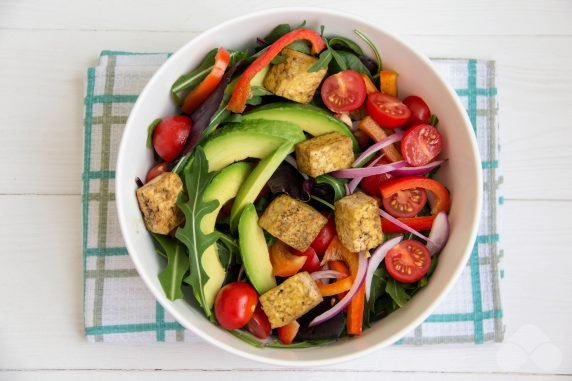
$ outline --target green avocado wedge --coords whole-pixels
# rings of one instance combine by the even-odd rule
[[[215,226],[218,214],[226,202],[235,197],[244,182],[252,170],[251,164],[240,162],[228,166],[215,176],[205,189],[203,195],[203,201],[219,200],[219,204],[217,208],[203,217],[201,221],[200,228],[205,235],[209,234],[215,231]],[[206,302],[209,309],[213,307],[214,301],[217,294],[224,282],[226,275],[226,271],[222,265],[218,255],[218,251],[216,243],[207,248],[203,254],[201,260],[201,264],[205,272],[209,277],[203,288]]]
[[[245,206],[238,223],[239,245],[243,264],[248,278],[260,295],[277,286],[275,278],[272,274],[272,265],[270,261],[269,253],[262,228],[258,224],[258,217],[254,204],[250,203]]]
[[[335,118],[323,109],[310,105],[280,102],[258,107],[242,116],[244,120],[262,119],[291,122],[297,125],[303,130],[313,136],[317,136],[333,132],[339,132],[351,138],[353,143],[354,149],[357,152],[359,148],[355,137],[346,124]]]
[[[259,162],[243,184],[235,198],[230,215],[230,223],[231,231],[236,231],[237,226],[242,213],[246,205],[253,203],[264,186],[283,161],[294,149],[294,144],[287,142],[280,146],[276,151]]]
[[[233,125],[229,125],[217,131],[204,143],[203,147],[209,166],[209,172],[218,171],[235,162],[243,160],[247,158],[254,158],[263,159],[278,149],[283,143],[288,142],[292,144],[296,144],[304,140],[305,136],[301,128],[295,124],[283,121],[267,120],[249,120]]]

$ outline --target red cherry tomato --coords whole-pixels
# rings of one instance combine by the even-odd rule
[[[319,257],[323,256],[328,246],[336,234],[335,222],[334,218],[329,218],[327,223],[321,230],[317,236],[312,243],[311,246],[315,251]]]
[[[299,330],[300,324],[295,320],[282,327],[277,328],[277,332],[280,342],[284,344],[291,344],[296,336]]]
[[[306,261],[300,271],[306,271],[310,273],[321,270],[320,260],[314,249],[310,246],[306,251],[302,252],[293,249],[293,254],[300,256],[306,256]]]
[[[397,128],[403,126],[408,120],[411,114],[410,109],[397,98],[383,93],[376,92],[368,95],[366,103],[367,109],[371,117],[383,128]]]
[[[259,304],[256,308],[252,317],[247,324],[248,331],[258,338],[263,339],[267,338],[271,333],[271,326],[267,316],[262,309]]]
[[[155,166],[150,169],[146,176],[146,180],[145,181],[146,183],[150,181],[154,178],[165,172],[168,172],[168,163],[166,162],[162,162],[155,165]]]
[[[360,107],[364,102],[366,95],[366,89],[364,81],[360,74],[352,70],[345,70],[331,76],[326,79],[322,85],[321,90],[321,98],[328,109],[337,113],[354,111]]]
[[[418,241],[412,240],[404,240],[389,250],[384,260],[386,268],[390,276],[399,282],[408,283],[416,282],[420,279],[428,272],[431,262],[430,254],[426,246]]]
[[[164,160],[168,162],[175,160],[183,148],[191,130],[192,121],[189,117],[176,115],[163,119],[156,127],[153,133],[153,145],[158,155]]]
[[[406,124],[407,127],[413,127],[420,124],[428,124],[431,116],[431,112],[428,106],[422,98],[417,96],[412,95],[405,98],[402,102],[410,109],[411,115]]]
[[[380,186],[392,178],[392,174],[386,173],[382,174],[365,177],[361,180],[360,185],[361,189],[367,194],[373,197],[380,197]],[[390,162],[387,158],[383,157],[377,162],[374,166],[389,164]]]
[[[215,299],[214,311],[216,319],[223,328],[230,330],[241,328],[251,320],[258,302],[258,295],[256,291],[250,284],[243,282],[233,282],[220,289]]]
[[[395,217],[402,218],[415,217],[423,208],[427,200],[426,191],[422,188],[412,188],[410,189],[400,190],[388,197],[383,199],[382,201],[384,209],[390,214]]]
[[[426,124],[422,124],[407,130],[401,141],[401,149],[404,159],[412,166],[421,166],[430,162],[439,155],[442,149],[442,138],[438,130],[433,126]]]

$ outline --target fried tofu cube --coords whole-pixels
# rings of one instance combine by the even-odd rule
[[[272,329],[280,327],[285,325],[300,317],[322,302],[323,298],[315,282],[308,272],[301,272],[286,279],[283,283],[261,295],[259,299],[263,310],[269,319]]]
[[[357,192],[349,196],[344,197],[335,203],[335,214],[336,230],[341,243],[349,250],[353,252],[357,252],[377,247],[383,240],[383,234],[381,227],[377,201],[373,198],[361,192]]]
[[[145,226],[151,232],[165,235],[183,222],[184,216],[176,204],[178,196],[183,190],[183,185],[181,180],[177,174],[170,172],[166,172],[156,177],[136,191],[137,200],[144,219]]]
[[[296,102],[306,104],[310,102],[326,73],[328,69],[324,68],[315,72],[308,72],[308,69],[319,59],[291,49],[286,48],[281,51],[281,56],[286,58],[284,62],[272,66],[265,78],[263,84],[265,88],[274,94]]]
[[[327,222],[327,218],[310,206],[287,195],[282,195],[275,198],[267,207],[259,220],[259,226],[288,245],[300,251],[305,251],[310,245]]]
[[[332,132],[306,140],[296,145],[296,160],[299,170],[312,177],[316,177],[331,172],[342,169],[350,168],[355,159],[353,151],[353,144],[350,137],[338,132]]]

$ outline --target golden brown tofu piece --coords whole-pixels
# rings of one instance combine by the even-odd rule
[[[301,272],[286,279],[283,283],[261,295],[259,299],[262,307],[270,322],[272,329],[277,328],[285,325],[300,317],[322,302],[323,298],[315,282],[308,272]]]
[[[349,196],[344,197],[335,203],[335,213],[336,231],[341,242],[346,248],[352,252],[357,252],[377,247],[383,240],[383,236],[378,209],[378,205],[375,199],[361,192],[357,192]]]
[[[158,176],[140,188],[136,192],[137,198],[141,212],[142,212],[146,228],[151,232],[165,235],[183,222],[184,216],[176,204],[178,195],[183,191],[183,185],[181,180],[177,174],[171,172],[167,172]]]
[[[355,159],[353,151],[353,144],[350,137],[338,132],[332,132],[306,140],[296,145],[296,160],[299,170],[312,177],[316,177],[331,172],[342,169],[350,168]]]
[[[327,222],[327,218],[310,206],[287,195],[280,195],[273,200],[265,210],[259,220],[259,226],[288,245],[300,251],[305,251],[310,245]]]
[[[301,103],[309,103],[313,97],[322,80],[326,74],[327,69],[325,68],[315,72],[308,72],[308,70],[318,59],[303,53],[290,49],[284,48],[280,54],[287,59],[283,62],[272,66],[265,78],[263,84],[265,88],[276,95]]]

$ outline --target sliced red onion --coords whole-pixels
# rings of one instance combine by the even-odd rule
[[[449,236],[450,226],[448,221],[448,217],[446,213],[442,211],[437,214],[433,222],[429,236],[429,240],[431,240],[427,242],[427,247],[432,255],[439,253],[445,245],[447,241]]]
[[[440,165],[447,160],[440,160],[438,161],[432,162],[423,166],[415,167],[405,167],[397,169],[391,172],[392,175],[401,176],[420,176],[424,175]]]
[[[401,140],[403,136],[403,132],[399,132],[391,135],[387,137],[372,145],[368,148],[356,159],[352,165],[352,168],[360,164],[365,158],[387,146]]]
[[[346,183],[345,185],[344,183],[346,194],[347,195],[349,195],[353,193],[349,187],[348,183]]]
[[[334,116],[335,118],[339,120],[345,124],[351,129],[352,127],[352,121],[350,117],[348,112],[343,112],[341,113],[336,113]]]
[[[361,251],[358,255],[358,270],[355,278],[353,283],[351,287],[345,296],[336,304],[332,308],[313,319],[309,324],[309,328],[320,324],[332,318],[344,310],[354,297],[364,281],[366,273],[368,260],[365,255],[365,251]]]
[[[325,270],[321,271],[316,271],[310,274],[311,276],[314,280],[327,279],[335,278],[337,279],[345,277],[346,275],[340,272],[332,270]]]
[[[405,224],[382,209],[379,209],[379,214],[384,218],[385,218],[394,224],[405,230],[422,239],[426,241],[428,242],[426,243],[432,242],[431,239],[425,236],[414,229]]]
[[[365,278],[365,290],[366,300],[369,300],[372,280],[374,273],[379,266],[381,262],[385,257],[388,251],[402,241],[403,237],[402,235],[393,238],[385,242],[378,247],[374,252],[370,258]]]
[[[349,194],[353,193],[363,178],[364,177],[356,177],[349,182],[348,186]],[[367,167],[372,167],[380,161],[383,157],[383,155],[377,158],[367,165]]]
[[[392,163],[378,166],[359,168],[352,168],[340,170],[331,173],[332,176],[339,178],[347,178],[366,177],[386,173],[391,172],[402,167],[407,166],[407,162],[402,160]]]
[[[290,156],[286,156],[285,161],[296,169],[302,176],[306,181],[307,179],[308,181],[309,177],[298,169],[297,163],[295,159],[292,156],[288,155]]]

